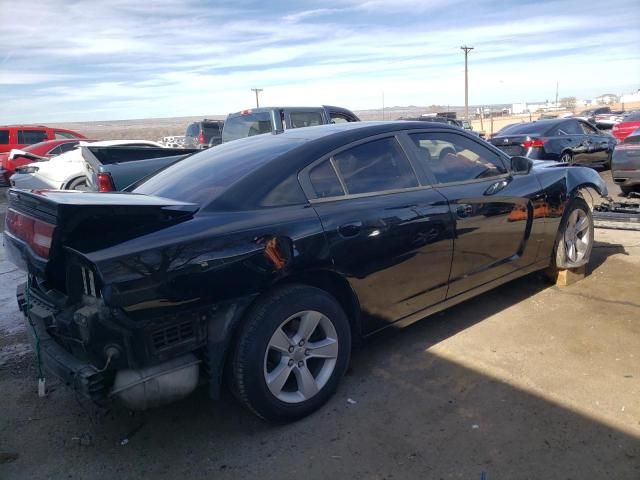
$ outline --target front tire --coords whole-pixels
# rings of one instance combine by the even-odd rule
[[[586,202],[580,198],[575,198],[568,207],[562,219],[554,252],[554,259],[555,267],[559,269],[564,269],[577,268],[588,264],[589,262],[594,240],[594,226],[592,213]]]
[[[337,301],[325,291],[304,285],[288,285],[278,289],[257,302],[250,310],[238,338],[232,362],[232,389],[240,401],[253,412],[264,419],[275,422],[293,421],[308,415],[322,406],[333,394],[348,365],[351,347],[351,333],[348,319]]]

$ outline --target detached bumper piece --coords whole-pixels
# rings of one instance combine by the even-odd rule
[[[48,319],[57,313],[57,308],[36,297],[30,296],[28,308],[25,291],[26,284],[17,286],[17,299],[20,310],[25,314],[25,319],[34,326],[39,343],[40,357],[45,369],[53,375],[85,397],[94,401],[104,400],[107,396],[108,392],[106,376],[92,365],[75,357],[61,346],[54,339],[46,330],[45,326]],[[28,329],[35,345],[36,339],[33,330],[29,324]]]
[[[593,217],[595,227],[600,228],[631,230],[640,230],[640,200],[636,201],[632,201],[620,202],[608,201],[594,207]]]

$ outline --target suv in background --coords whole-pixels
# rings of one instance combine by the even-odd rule
[[[348,109],[332,106],[323,106],[319,107],[266,107],[251,109],[229,114],[225,121],[221,141],[226,142],[259,134],[284,131],[288,129],[314,126],[333,123],[352,122],[359,121],[358,117]]]
[[[85,136],[74,131],[58,128],[54,128],[38,125],[9,125],[7,126],[0,126],[0,153],[11,151],[13,149],[21,149],[27,146],[49,140],[64,139],[85,139]]]
[[[204,149],[221,144],[222,139],[222,131],[224,122],[220,120],[214,120],[204,119],[204,120],[190,124],[186,129],[184,143],[184,148],[189,149]]]

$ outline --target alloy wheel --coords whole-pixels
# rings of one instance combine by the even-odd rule
[[[566,256],[568,260],[574,263],[582,261],[587,253],[591,242],[590,230],[591,226],[586,212],[579,208],[571,212],[567,222],[564,234],[564,239]]]
[[[317,394],[328,382],[335,368],[338,355],[339,345],[336,330],[329,318],[317,311],[309,310],[294,314],[281,323],[270,338],[264,357],[264,379],[271,393],[279,400],[286,403],[298,403],[308,400]]]

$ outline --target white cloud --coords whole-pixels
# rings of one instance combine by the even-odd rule
[[[475,2],[462,6],[439,0],[432,2],[401,0],[391,3],[380,0],[304,2],[286,10],[247,1],[230,4],[165,0],[151,4],[124,0],[82,4],[52,0],[4,3],[3,10],[11,18],[19,18],[29,11],[30,22],[3,23],[0,36],[4,56],[0,62],[0,96],[6,121],[38,121],[210,114],[239,110],[253,103],[251,87],[264,87],[263,104],[337,104],[356,109],[378,106],[384,89],[388,105],[463,103],[463,56],[458,47],[466,42],[476,47],[470,57],[471,103],[506,102],[549,97],[557,79],[566,93],[585,94],[632,86],[640,79],[640,57],[634,43],[639,33],[640,17],[628,2],[610,2],[606,9],[577,3],[538,5]]]

